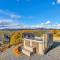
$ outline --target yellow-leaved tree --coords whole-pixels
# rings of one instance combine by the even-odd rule
[[[21,32],[17,31],[19,32],[14,32],[11,37],[10,41],[10,45],[14,45],[19,43],[22,42],[22,36]]]

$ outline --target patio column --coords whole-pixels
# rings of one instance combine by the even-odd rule
[[[30,46],[32,46],[32,41],[30,39]]]
[[[43,44],[39,43],[39,50],[38,54],[39,54],[43,55],[44,53],[43,48]]]
[[[24,48],[25,46],[25,39],[24,41]]]

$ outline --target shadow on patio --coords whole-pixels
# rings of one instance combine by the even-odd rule
[[[60,42],[54,41],[54,42],[51,48],[49,48],[47,52],[45,53],[47,53],[52,50],[60,46]]]

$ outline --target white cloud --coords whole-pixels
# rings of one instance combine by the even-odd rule
[[[17,23],[14,19],[16,19],[17,20],[18,18],[21,18],[21,16],[9,12],[8,10],[5,11],[5,10],[0,9],[0,13],[2,13],[4,16],[10,17],[10,18],[5,18],[3,17],[2,19],[0,19],[0,29],[2,29],[2,28],[17,28],[20,27],[21,28],[22,24]],[[13,18],[15,18],[13,19]]]
[[[60,24],[53,23],[50,21],[49,21],[35,25],[30,26],[30,28],[49,28],[56,29],[60,29]]]
[[[57,0],[57,3],[60,4],[60,0]]]
[[[22,16],[15,13],[11,12],[7,10],[0,9],[0,13],[1,13],[5,16],[12,18],[10,19],[14,19],[25,18],[33,18],[33,16]]]
[[[17,19],[22,18],[22,16],[18,15],[14,13],[12,13],[7,10],[0,9],[0,13],[4,15],[1,17],[4,17],[0,19],[0,29],[9,28],[27,28],[28,26],[21,23],[21,22]],[[32,16],[26,16],[28,17],[24,16],[23,17],[23,18],[32,18]],[[3,18],[6,17],[8,18]]]
[[[26,27],[22,24],[19,24],[12,20],[8,19],[1,19],[0,22],[0,29],[10,28],[9,29],[15,28],[16,29],[20,28],[24,28]]]
[[[0,19],[0,23],[3,22],[12,22],[12,20],[8,19]]]
[[[0,9],[0,13],[1,13],[6,16],[12,18],[19,19],[17,18],[22,18],[22,16],[16,14],[8,11],[9,10],[4,10]]]
[[[47,20],[45,24],[51,24],[52,22],[48,20],[48,22]]]
[[[30,25],[32,26],[25,25],[20,22],[16,22],[17,20],[18,18],[22,18],[22,16],[14,14],[15,13],[9,13],[11,12],[0,9],[0,13],[1,13],[7,16],[8,17],[9,16],[11,18],[3,19],[5,18],[1,19],[0,20],[0,29],[9,28],[9,29],[13,28],[17,28],[15,29],[20,28],[57,28],[55,29],[59,28],[60,30],[60,24],[54,24],[49,20],[43,23],[42,23],[35,25]],[[23,18],[33,18],[33,16],[26,16],[28,17],[23,16]],[[15,18],[16,20],[14,20]]]
[[[20,28],[18,29],[23,28],[51,28],[60,29],[60,24],[49,24],[53,22],[49,21],[35,25],[29,25],[31,26],[22,24],[21,23],[19,24],[12,20],[8,19],[3,19],[1,20],[0,21],[0,29],[4,29],[7,28],[12,29],[16,29]]]
[[[53,1],[52,4],[52,5],[59,4],[60,4],[60,0],[55,0],[57,1]]]
[[[48,20],[49,21],[47,21],[43,23],[38,24],[29,26],[27,27],[34,28],[51,28],[52,26],[52,22]]]
[[[57,26],[60,26],[60,24],[57,24]]]
[[[14,14],[10,14],[10,17],[13,18],[20,18],[22,17]]]

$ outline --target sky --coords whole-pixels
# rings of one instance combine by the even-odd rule
[[[29,28],[37,27],[52,28],[59,28],[60,26],[60,0],[0,0],[0,27],[3,28],[20,28],[31,27]]]

